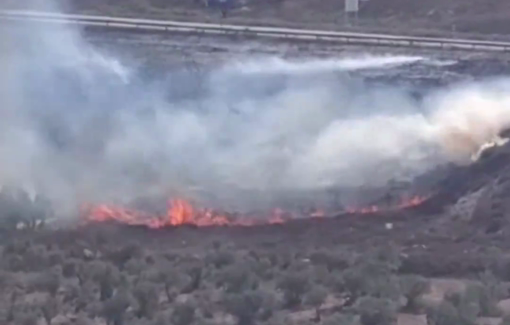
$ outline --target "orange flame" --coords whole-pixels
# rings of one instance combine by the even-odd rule
[[[403,200],[395,206],[386,208],[381,208],[376,205],[368,206],[370,207],[354,208],[350,207],[346,209],[347,213],[354,214],[372,214],[383,211],[389,211],[399,209],[405,209],[415,207],[420,205],[426,201],[429,197],[415,196],[411,197],[411,198]]]
[[[410,199],[402,201],[398,206],[398,207],[403,209],[406,208],[414,207],[420,205],[425,202],[428,198],[429,197],[414,196],[410,198]]]
[[[95,206],[84,206],[83,213],[86,222],[100,222],[113,221],[130,225],[144,225],[153,228],[162,228],[162,227],[183,225],[187,224],[199,226],[214,226],[237,225],[248,226],[256,224],[253,220],[236,219],[232,219],[211,209],[197,209],[193,207],[191,203],[183,199],[174,199],[169,201],[166,214],[162,216],[151,216],[140,212],[119,207],[112,205],[102,204]]]
[[[269,217],[264,219],[258,218],[233,218],[212,209],[202,209],[194,208],[191,203],[183,199],[173,199],[168,202],[167,212],[162,216],[152,216],[142,212],[106,204],[84,207],[83,213],[85,222],[100,222],[113,221],[130,225],[142,225],[151,228],[158,228],[183,225],[187,224],[199,226],[225,226],[229,225],[244,226],[251,226],[259,224],[282,224],[288,221],[296,218],[293,214],[278,208],[274,209]],[[428,198],[416,196],[408,200],[404,200],[394,207],[384,209],[374,205],[368,207],[356,208],[348,208],[344,211],[351,214],[372,214],[383,211],[408,208],[420,205]],[[316,218],[323,218],[329,216],[324,210],[316,209],[309,213],[309,217]],[[331,217],[342,213],[331,213]]]
[[[272,224],[280,224],[285,223],[284,215],[285,215],[284,211],[282,209],[278,208],[274,209],[272,214],[270,218],[269,219],[269,223]]]
[[[186,201],[180,199],[176,199],[171,201],[169,208],[167,212],[167,217],[166,219],[170,225],[188,224],[193,222],[194,215],[193,211],[193,207]]]
[[[310,213],[310,217],[315,218],[322,218],[326,216],[326,214],[324,210],[320,209],[317,209],[315,210]]]

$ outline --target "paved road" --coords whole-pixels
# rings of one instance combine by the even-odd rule
[[[114,28],[149,30],[156,30],[172,32],[190,32],[206,34],[243,35],[280,38],[337,42],[353,44],[362,44],[430,48],[455,49],[481,51],[489,51],[510,52],[510,42],[500,42],[460,39],[400,36],[396,35],[313,30],[303,29],[294,29],[273,27],[253,26],[184,22],[99,16],[36,12],[32,11],[0,10],[0,19],[9,20],[27,20],[51,23],[68,23],[92,26],[98,26]]]

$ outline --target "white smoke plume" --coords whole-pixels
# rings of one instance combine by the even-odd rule
[[[496,140],[499,133],[510,126],[510,81],[500,80],[457,86],[427,95],[424,100],[417,100],[401,89],[371,86],[348,77],[346,72],[369,68],[388,68],[428,60],[422,57],[367,56],[334,60],[288,61],[272,58],[227,64],[207,72],[199,90],[191,71],[170,72],[167,83],[151,82],[113,58],[104,55],[83,39],[78,31],[69,26],[18,25],[0,27],[0,183],[31,188],[46,195],[65,212],[81,203],[91,201],[129,200],[142,195],[192,195],[190,191],[198,187],[224,201],[237,200],[237,194],[244,190],[260,190],[274,201],[276,194],[288,190],[383,184],[392,179],[409,178],[444,162],[466,163],[485,143]]]

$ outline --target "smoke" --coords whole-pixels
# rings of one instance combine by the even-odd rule
[[[497,140],[498,134],[510,126],[510,81],[498,80],[456,86],[429,94],[422,100],[417,100],[401,88],[368,85],[349,76],[349,72],[370,68],[387,69],[414,63],[437,65],[437,61],[419,57],[368,56],[333,60],[315,60],[289,61],[274,58],[232,62],[205,72],[198,83],[195,73],[189,70],[169,71],[164,80],[149,80],[137,71],[102,53],[84,40],[78,31],[69,26],[43,26],[26,24],[8,25],[0,30],[0,65],[0,184],[26,187],[45,194],[66,213],[82,202],[129,201],[139,196],[187,195],[227,204],[240,200],[241,192],[258,191],[271,200],[277,200],[278,193],[293,190],[312,190],[331,187],[378,185],[393,179],[408,179],[440,164],[448,162],[465,163],[486,143]]]
[[[500,134],[510,127],[510,81],[502,79],[476,84],[465,85],[436,95],[429,104],[439,108],[431,115],[431,123],[434,127],[434,135],[448,159],[458,163],[466,163],[469,156],[475,156],[488,144],[494,143],[501,144]]]

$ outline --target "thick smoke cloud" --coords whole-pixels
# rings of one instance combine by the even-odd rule
[[[66,214],[82,202],[129,201],[139,196],[190,196],[224,205],[248,201],[241,193],[258,190],[271,200],[278,200],[278,194],[286,191],[383,184],[392,179],[407,179],[439,164],[447,162],[465,163],[486,143],[494,140],[501,131],[510,126],[510,83],[504,80],[458,86],[428,95],[424,100],[418,101],[403,90],[379,86],[369,86],[348,76],[347,72],[365,68],[388,68],[428,60],[418,57],[368,57],[334,60],[314,60],[291,62],[273,58],[230,63],[207,71],[199,84],[193,70],[169,71],[166,82],[143,79],[138,73],[86,43],[77,30],[68,26],[19,25],[1,29],[0,76],[0,182],[5,185],[20,186],[44,193]]]

